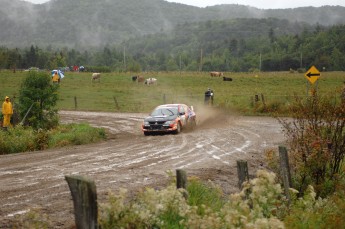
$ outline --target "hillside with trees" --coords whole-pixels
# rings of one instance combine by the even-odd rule
[[[34,66],[44,69],[48,69],[76,65],[85,65],[89,70],[106,71],[130,71],[134,72],[147,71],[210,71],[214,70],[239,72],[254,71],[286,71],[290,69],[299,69],[303,71],[313,65],[320,69],[328,71],[343,71],[345,59],[345,25],[337,25],[329,27],[324,27],[319,25],[313,26],[270,18],[271,19],[238,19],[219,21],[212,21],[180,24],[168,33],[160,33],[133,38],[120,43],[86,50],[80,50],[76,48],[56,48],[32,45],[24,48],[0,48],[0,69],[24,69]]]
[[[344,70],[345,38],[344,23],[345,7],[326,6],[317,8],[309,7],[292,9],[266,10],[240,5],[223,5],[201,8],[158,0],[142,0],[139,5],[137,0],[94,1],[88,0],[53,0],[46,3],[37,5],[17,0],[0,0],[4,7],[0,7],[0,69],[25,69],[34,66],[43,69],[52,69],[75,65],[86,65],[89,70],[106,71],[210,71],[214,70],[225,71],[285,71],[291,69],[305,69],[312,65],[324,70]]]
[[[219,21],[240,18],[254,18],[258,19],[269,18],[285,19],[293,23],[301,22],[313,25],[318,24],[326,26],[345,23],[345,7],[335,6],[326,6],[317,8],[311,7],[275,10],[264,10],[242,5],[223,5],[201,8],[158,0],[128,0],[124,1],[118,0],[109,1],[103,0],[96,1],[88,0],[52,0],[43,4],[33,4],[18,0],[0,0],[1,7],[0,12],[0,45],[11,47],[43,46],[64,47],[72,47],[78,49],[117,44],[130,38],[162,32],[169,32],[180,24],[213,21]]]

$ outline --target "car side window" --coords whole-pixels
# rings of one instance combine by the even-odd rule
[[[180,114],[185,114],[185,110],[183,106],[181,106],[180,109],[179,113],[180,111]]]

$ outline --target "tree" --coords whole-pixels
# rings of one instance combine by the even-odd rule
[[[14,73],[16,69],[19,64],[19,63],[21,59],[21,57],[19,53],[19,51],[16,47],[16,49],[10,50],[8,54],[8,66],[6,67],[13,69]]]
[[[271,44],[273,44],[276,40],[275,34],[273,28],[270,28],[268,36]]]
[[[38,48],[36,46],[36,49],[33,45],[31,46],[29,51],[26,51],[26,56],[25,54],[26,58],[27,66],[30,67],[36,67],[37,59],[37,52]]]
[[[168,58],[166,66],[167,66],[167,71],[175,71],[179,70],[179,67],[173,58]]]
[[[27,113],[27,115],[24,123],[31,126],[35,129],[49,129],[54,127],[58,125],[58,121],[57,110],[55,108],[58,98],[57,92],[60,85],[51,84],[51,76],[44,72],[29,71],[26,77],[21,86],[19,98],[19,112],[21,117],[24,118]],[[31,106],[31,110],[29,110]]]

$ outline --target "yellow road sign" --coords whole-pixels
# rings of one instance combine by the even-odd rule
[[[321,74],[320,73],[316,67],[314,66],[312,66],[305,74],[305,78],[306,76],[307,80],[309,80],[311,84],[313,84],[317,81]]]

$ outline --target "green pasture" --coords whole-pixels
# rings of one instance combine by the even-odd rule
[[[345,78],[345,72],[322,72],[318,81],[312,86],[302,73],[277,72],[243,73],[225,73],[226,77],[231,77],[234,81],[226,82],[220,77],[210,77],[208,73],[190,72],[161,72],[141,73],[146,78],[154,77],[158,79],[158,84],[149,86],[142,83],[132,82],[131,76],[136,74],[130,73],[103,73],[100,82],[91,82],[91,73],[66,72],[60,84],[58,108],[64,110],[102,111],[113,112],[148,112],[158,105],[164,103],[183,103],[196,106],[203,104],[204,94],[208,87],[212,88],[215,94],[214,105],[219,107],[240,112],[244,114],[252,114],[255,107],[264,100],[266,105],[274,104],[285,105],[291,102],[294,95],[305,96],[309,95],[311,87],[317,87],[318,94],[336,95],[335,100],[339,99],[339,95]],[[21,84],[27,72],[0,71],[0,99],[7,95],[11,97],[18,96]],[[259,103],[254,103],[255,94],[260,99]]]

